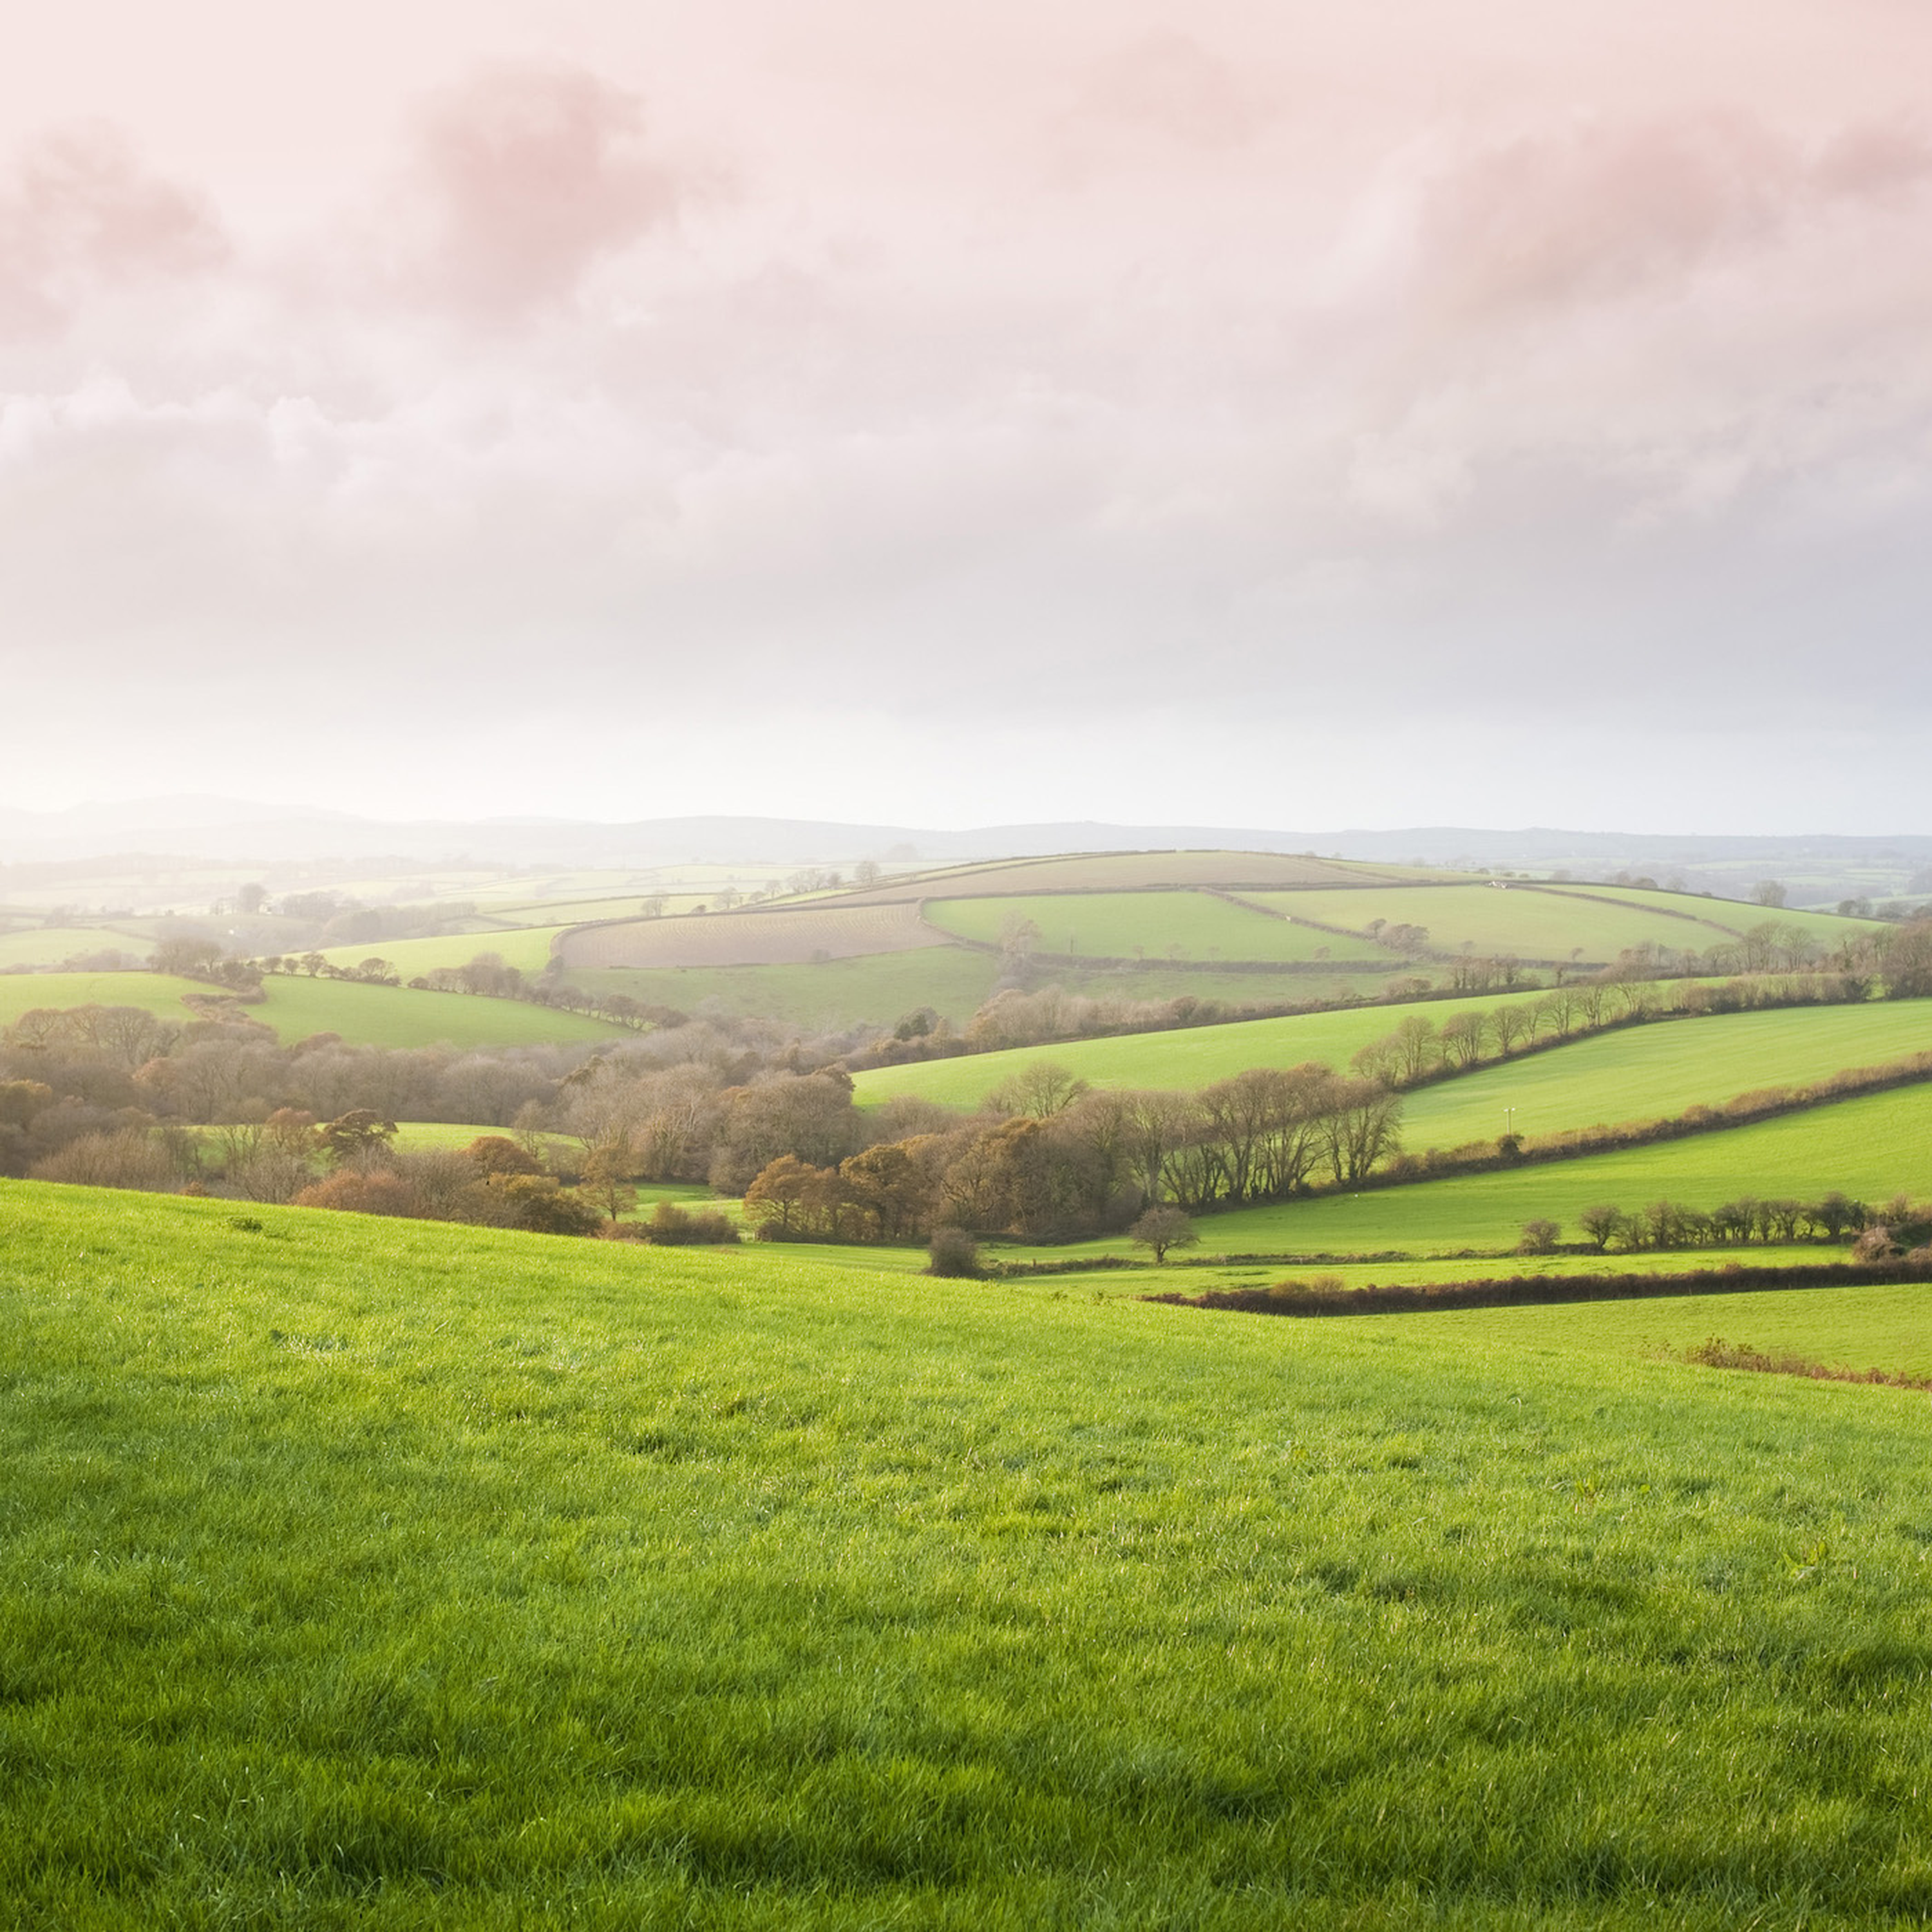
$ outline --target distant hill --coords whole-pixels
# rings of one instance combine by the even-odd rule
[[[1596,871],[1681,871],[1692,886],[1724,887],[1705,874],[1756,866],[1771,875],[1790,872],[1884,892],[1906,890],[1905,880],[1863,881],[1865,870],[1905,874],[1932,867],[1932,836],[1719,836],[1585,832],[1552,828],[1420,827],[1315,831],[1176,824],[1118,824],[1088,821],[1005,824],[962,830],[749,816],[696,815],[607,824],[524,815],[466,820],[386,820],[328,810],[196,796],[86,805],[52,813],[0,808],[0,864],[123,854],[164,855],[238,863],[364,857],[440,862],[464,856],[512,866],[632,866],[682,862],[847,863],[866,856],[946,862],[1072,852],[1227,849],[1454,868],[1528,867]]]

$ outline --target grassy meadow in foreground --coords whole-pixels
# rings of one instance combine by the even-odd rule
[[[1604,1309],[1297,1323],[901,1279],[759,1253],[664,1254],[458,1228],[0,1184],[0,1892],[21,1925],[1012,1926],[1816,1926],[1916,1922],[1932,1910],[1932,1651],[1922,1616],[1932,1526],[1922,1480],[1932,1419],[1922,1395],[1700,1370],[1655,1358]],[[1733,1300],[1670,1309],[1678,1333],[1766,1340],[1772,1315]],[[1845,1324],[1876,1337],[1900,1324],[1894,1290],[1840,1299]]]

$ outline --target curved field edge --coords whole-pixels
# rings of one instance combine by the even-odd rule
[[[621,1030],[598,1021],[520,1001],[276,975],[264,980],[262,1000],[236,1009],[246,1018],[269,1028],[284,1045],[322,1033],[336,1033],[350,1044],[403,1048],[444,1044],[460,1047],[567,1042],[611,1038]],[[136,1006],[171,1023],[185,1024],[196,1016],[187,1000],[222,999],[223,988],[205,982],[140,972],[82,975],[0,975],[0,1026],[11,1024],[28,1010],[98,1005]]]
[[[1932,1048],[1932,1000],[1919,1000],[1702,1016],[1615,1030],[1484,1066],[1411,1091],[1404,1096],[1403,1144],[1414,1151],[1492,1138],[1508,1129],[1529,1136],[1680,1114],[1694,1106],[1716,1106],[1744,1093],[1818,1082],[1846,1069],[1891,1061]]]
[[[426,938],[382,940],[322,949],[322,956],[333,965],[352,970],[371,957],[383,958],[406,980],[437,970],[459,968],[481,954],[495,954],[508,965],[533,976],[544,970],[556,938],[570,928],[554,924],[480,931]]]
[[[946,932],[977,944],[999,944],[1010,924],[1024,921],[1035,928],[1036,957],[1044,964],[1056,956],[1121,960],[1136,957],[1314,964],[1328,960],[1368,962],[1391,970],[1403,964],[1398,956],[1361,938],[1319,930],[1199,890],[1133,892],[928,898],[922,908],[928,922]]]
[[[1214,850],[1168,850],[1065,854],[970,862],[908,874],[869,887],[843,890],[828,897],[824,903],[856,905],[927,898],[1184,889],[1198,886],[1262,890],[1386,884],[1424,876],[1412,868],[1364,862],[1323,860],[1306,855]]]
[[[1883,1924],[1932,1910],[1932,1874],[1906,1819],[1931,1780],[1922,1397],[1700,1370],[1570,1332],[1605,1309],[1289,1325],[1129,1304],[1058,1304],[748,1256],[674,1256],[268,1210],[245,1232],[216,1204],[8,1184],[0,1316],[9,1536],[0,1550],[1,1888],[31,1923],[230,1919],[630,1924],[673,1915],[716,1924]]]
[[[1706,1211],[1744,1196],[1815,1199],[1835,1189],[1876,1204],[1902,1192],[1922,1199],[1932,1196],[1932,1086],[1916,1086],[1828,1104],[1759,1124],[1639,1148],[1454,1178],[1376,1187],[1204,1216],[1197,1222],[1204,1250],[1214,1252],[1444,1253],[1466,1248],[1492,1252],[1514,1246],[1526,1222],[1544,1218],[1558,1223],[1564,1240],[1580,1239],[1576,1217],[1591,1206],[1606,1202],[1634,1210],[1664,1198]],[[1124,1237],[1073,1245],[1069,1253],[1129,1252]],[[1751,1248],[1703,1250],[1704,1258],[1750,1259]]]
[[[924,923],[916,903],[781,908],[589,924],[570,928],[560,938],[555,950],[568,969],[658,968],[800,964],[954,945],[954,940]]]

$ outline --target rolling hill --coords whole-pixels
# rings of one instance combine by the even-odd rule
[[[0,1544],[0,1890],[24,1924],[512,1924],[1034,1927],[1460,1923],[1477,1928],[1774,1923],[1904,1924],[1932,1907],[1910,1793],[1932,1786],[1923,1613],[1922,1393],[1712,1372],[1661,1353],[1720,1330],[1862,1361],[1910,1344],[1900,1290],[1300,1323],[899,1278],[790,1255],[663,1253],[475,1230],[0,1182],[9,1238],[0,1287],[8,1536]]]

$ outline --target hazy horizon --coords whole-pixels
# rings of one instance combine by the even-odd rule
[[[1586,830],[1885,833],[1927,826],[1911,743],[1932,720],[1927,459],[1932,445],[1932,16],[1892,0],[1476,5],[987,7],[652,4],[345,4],[302,18],[209,0],[154,13],[82,0],[23,32],[0,84],[0,661],[7,722],[0,806],[213,793],[393,818],[758,816],[957,827],[1063,820],[1258,827],[1560,826]]]

